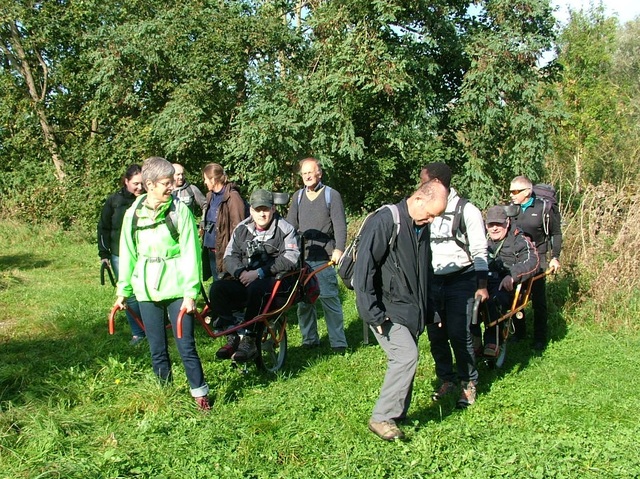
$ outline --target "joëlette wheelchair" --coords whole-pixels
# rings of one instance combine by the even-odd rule
[[[203,309],[194,311],[194,316],[211,338],[218,338],[237,331],[241,332],[249,326],[258,323],[256,338],[257,354],[254,359],[257,367],[263,371],[274,373],[282,368],[286,360],[288,343],[287,338],[287,311],[295,304],[301,301],[312,303],[317,299],[319,292],[316,275],[321,271],[334,264],[329,262],[320,266],[314,270],[305,262],[304,253],[304,241],[302,237],[300,247],[300,256],[298,269],[278,275],[271,291],[263,300],[260,314],[250,319],[245,321],[243,315],[240,323],[230,326],[223,330],[214,329],[209,323],[208,313],[211,308],[209,301],[201,284],[201,290],[205,303]],[[118,310],[115,306],[111,311],[108,321],[109,334],[115,334],[115,317]],[[274,202],[278,205],[288,204],[289,195],[281,193],[274,193]],[[182,323],[186,310],[182,309],[178,315],[176,337],[182,338]],[[129,311],[140,326],[144,329],[142,321],[135,313]],[[242,370],[246,372],[245,362]],[[232,361],[233,367],[237,365]],[[237,317],[242,314],[238,312]]]
[[[489,305],[481,302],[477,297],[474,303],[471,322],[475,326],[479,321],[484,324],[485,329],[497,326],[496,333],[495,343],[499,348],[496,356],[481,356],[476,359],[483,359],[490,368],[496,367],[501,368],[506,360],[507,342],[510,334],[514,333],[513,317],[520,319],[524,317],[524,311],[529,301],[533,282],[552,273],[551,268],[543,272],[525,281],[516,285],[510,309],[497,317],[491,317]],[[492,301],[491,297],[488,301]]]

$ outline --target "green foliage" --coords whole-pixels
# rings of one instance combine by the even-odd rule
[[[59,200],[89,199],[52,208],[45,202],[34,205],[38,218],[55,218],[62,224],[93,224],[100,204],[128,165],[155,154],[183,164],[194,175],[210,160],[223,164],[232,178],[248,189],[259,186],[291,191],[300,186],[296,171],[299,159],[313,155],[324,163],[327,182],[342,192],[349,213],[358,214],[407,195],[415,186],[420,166],[428,161],[447,160],[457,174],[455,185],[482,206],[497,199],[495,185],[504,185],[517,172],[542,177],[550,130],[559,113],[545,85],[553,78],[549,71],[536,68],[536,61],[553,40],[553,23],[548,0],[488,1],[478,4],[481,14],[472,18],[469,0],[413,1],[273,2],[198,0],[179,2],[141,0],[115,5],[91,0],[76,2],[47,0],[39,3],[14,2],[2,17],[0,79],[0,145],[2,202],[17,203],[4,192],[24,188],[24,200],[44,190]],[[36,101],[27,86],[27,77],[14,60],[22,43],[41,99]],[[55,187],[45,184],[62,171],[68,180]],[[38,179],[24,173],[38,171]],[[17,39],[11,25],[19,27]]]
[[[499,201],[506,186],[516,174],[524,174],[535,180],[543,177],[545,159],[550,151],[549,138],[551,126],[559,113],[545,86],[553,81],[552,68],[539,68],[538,63],[543,52],[549,49],[553,40],[554,21],[549,3],[544,1],[518,2],[500,0],[482,2],[483,11],[468,28],[472,33],[465,49],[471,64],[464,77],[459,98],[453,107],[452,118],[452,130],[448,132],[452,148],[451,162],[458,167],[460,189],[480,206],[486,207]]]
[[[634,24],[630,23],[624,30],[620,28],[615,18],[606,18],[602,6],[582,10],[571,12],[569,23],[560,35],[558,61],[562,66],[562,81],[558,83],[558,90],[567,114],[554,141],[556,153],[554,162],[559,173],[575,192],[583,191],[586,185],[594,185],[605,182],[621,185],[637,176],[638,146],[638,119],[637,96],[639,82],[633,66],[638,63],[637,38],[634,34]]]

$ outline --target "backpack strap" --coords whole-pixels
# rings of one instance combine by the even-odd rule
[[[464,217],[464,209],[469,200],[465,198],[459,198],[455,208],[454,213],[451,230],[451,237],[461,249],[463,249],[469,256],[466,224]]]
[[[177,210],[180,200],[176,198],[173,198],[170,206],[166,213],[164,218],[149,225],[141,226],[138,225],[139,217],[139,212],[143,206],[143,198],[139,201],[134,212],[132,220],[132,237],[135,248],[137,241],[137,231],[149,229],[153,229],[162,224],[166,225],[173,240],[177,243],[179,242],[179,233],[177,227],[178,221]]]
[[[328,185],[323,185],[324,189],[324,192],[325,202],[329,211],[330,211],[331,193],[331,189]],[[297,200],[297,201],[298,208],[302,199],[302,196],[305,190],[305,188],[303,188],[298,191]]]
[[[546,237],[549,238],[550,226],[550,214],[552,206],[550,201],[545,198],[540,198],[543,203],[543,221],[542,223],[544,232]]]
[[[383,208],[387,208],[391,211],[395,227],[391,238],[389,242],[389,247],[394,247],[398,236],[400,231],[400,221],[399,210],[396,204],[390,204],[389,205],[385,205],[377,210],[378,211]]]

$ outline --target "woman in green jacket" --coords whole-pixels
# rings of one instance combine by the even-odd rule
[[[148,194],[139,197],[125,213],[120,240],[120,274],[118,279],[116,307],[125,309],[126,298],[134,294],[137,298],[150,349],[154,373],[163,381],[171,381],[172,376],[164,317],[168,316],[173,328],[177,348],[180,353],[193,396],[200,408],[206,410],[210,408],[207,396],[209,388],[205,380],[201,362],[196,349],[194,335],[194,323],[195,299],[199,291],[201,264],[199,239],[195,220],[188,207],[172,199],[174,167],[165,158],[151,157],[144,161],[141,176]],[[177,338],[176,331],[177,318],[181,309],[186,310],[182,326],[182,338]]]

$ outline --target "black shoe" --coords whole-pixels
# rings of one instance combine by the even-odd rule
[[[332,350],[334,354],[340,355],[344,355],[346,352],[346,347],[332,347]]]
[[[256,338],[253,336],[245,335],[240,341],[236,352],[231,357],[235,362],[242,363],[246,362],[254,358],[257,354]]]
[[[540,352],[545,350],[546,346],[545,342],[541,341],[535,341],[533,345],[533,349]]]

